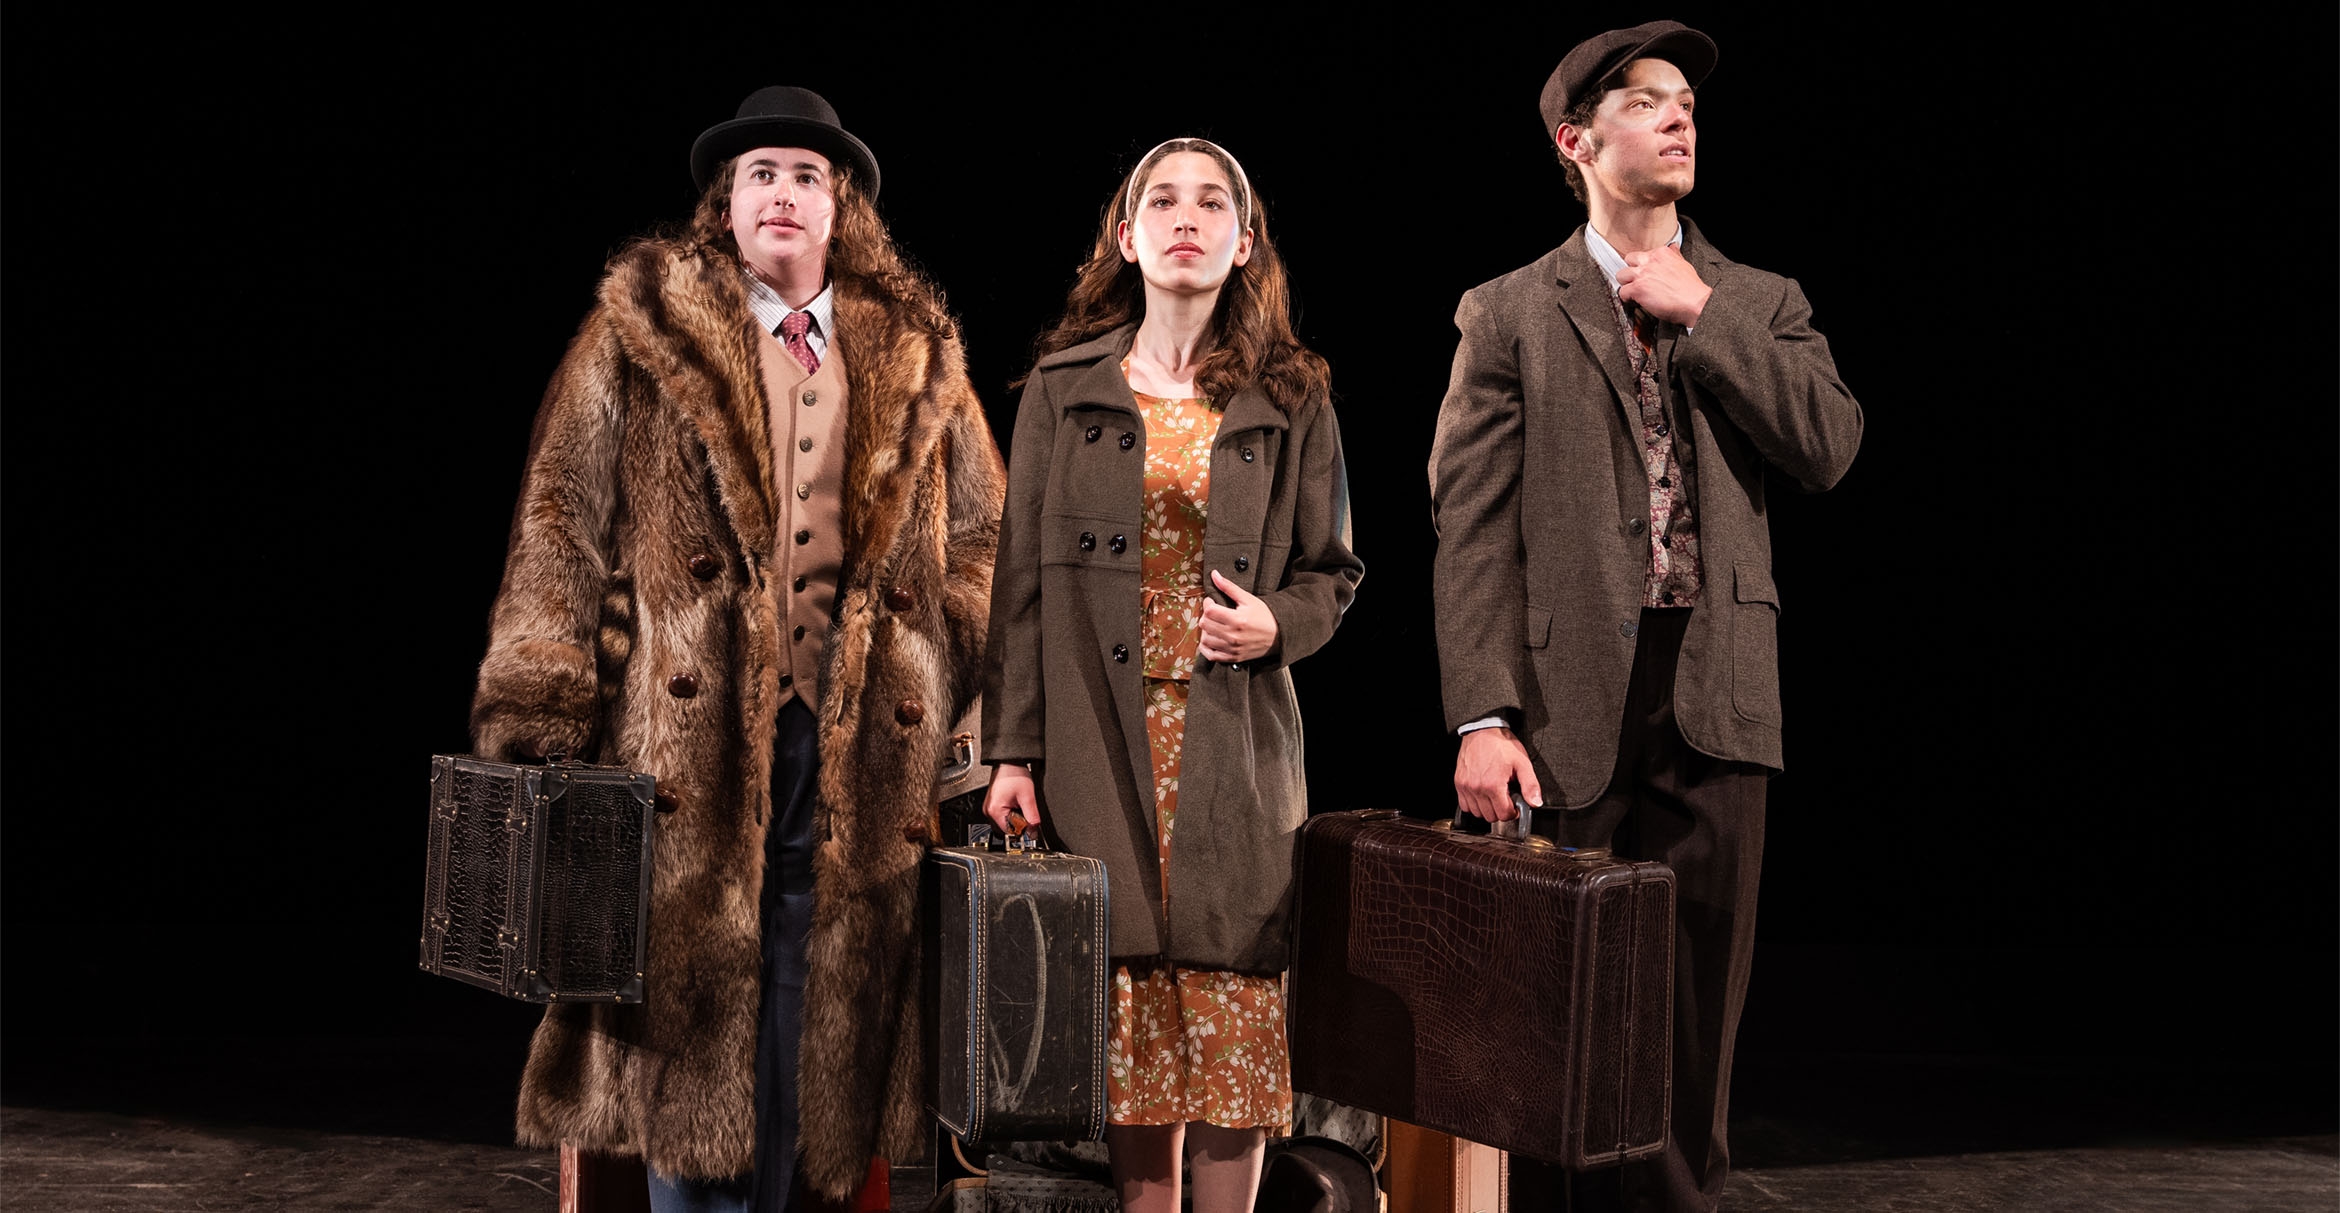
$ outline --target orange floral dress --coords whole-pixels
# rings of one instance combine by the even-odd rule
[[[1234,1128],[1288,1124],[1292,1116],[1282,979],[1180,967],[1156,958],[1119,965],[1115,972],[1108,1064],[1108,1120],[1121,1125],[1159,1125],[1198,1121]],[[1203,399],[1170,400],[1136,393],[1147,427],[1141,594],[1146,727],[1151,749],[1162,887],[1167,891],[1179,789],[1182,739],[1188,693],[1196,662],[1206,574],[1202,562],[1211,450],[1222,414]]]

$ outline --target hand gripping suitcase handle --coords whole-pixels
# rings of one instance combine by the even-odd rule
[[[968,827],[968,845],[994,852],[1034,852],[1048,849],[1036,824],[1025,823],[1020,813],[1010,813],[1010,821],[1023,824],[1022,830],[1011,834],[998,829],[987,822],[977,822]]]
[[[1510,821],[1492,822],[1465,811],[1458,804],[1451,827],[1455,833],[1492,836],[1524,841],[1535,837],[1532,830],[1533,810],[1515,789],[1510,794],[1517,816]]]

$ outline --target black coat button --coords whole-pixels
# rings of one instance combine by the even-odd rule
[[[1080,536],[1078,542],[1079,549],[1084,552],[1093,551],[1096,545],[1095,535],[1090,532],[1083,532]]]
[[[793,674],[787,673],[782,673],[779,678],[778,683],[780,687],[786,688],[792,685],[793,681]]]
[[[1637,536],[1643,534],[1646,528],[1645,520],[1639,518],[1635,518],[1628,521],[1626,527],[1629,533]]]
[[[1089,443],[1095,443],[1101,439],[1103,431],[1101,425],[1091,425],[1084,431],[1084,440]]]
[[[901,587],[895,587],[887,593],[887,605],[896,612],[909,612],[916,607],[916,597],[911,590]]]
[[[689,570],[694,577],[702,581],[711,580],[721,572],[722,566],[721,562],[711,554],[701,553],[691,557],[688,563]]]
[[[1129,648],[1124,644],[1116,644],[1112,651],[1113,660],[1118,663],[1126,663],[1129,658]]]
[[[806,627],[799,625],[794,628],[792,635],[794,640],[801,641],[805,638],[807,631]]]
[[[679,673],[672,676],[667,684],[667,688],[671,696],[686,699],[695,697],[699,689],[698,681],[694,674],[687,673]]]
[[[1624,637],[1631,638],[1636,637],[1638,633],[1638,622],[1629,620],[1621,623],[1620,628],[1621,633]]]
[[[906,726],[916,726],[923,718],[923,706],[918,700],[905,699],[898,705],[895,713],[897,721]]]
[[[1127,545],[1126,537],[1120,535],[1115,535],[1110,539],[1108,547],[1113,554],[1121,554],[1125,552]]]
[[[799,545],[803,545],[808,544],[812,536],[809,530],[801,529],[794,534],[794,541]]]
[[[1240,457],[1244,462],[1249,463],[1255,461],[1255,453],[1253,449],[1248,447],[1240,448]]]
[[[1238,555],[1234,562],[1234,566],[1238,572],[1247,571],[1250,565],[1250,562],[1247,556]]]
[[[1134,447],[1136,440],[1134,433],[1130,432],[1123,432],[1117,441],[1120,449],[1127,451]]]

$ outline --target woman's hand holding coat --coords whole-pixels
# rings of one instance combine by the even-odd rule
[[[1210,574],[1213,584],[1226,595],[1231,605],[1227,606],[1206,599],[1200,626],[1199,656],[1214,662],[1232,664],[1255,660],[1267,655],[1274,650],[1279,630],[1275,615],[1262,599],[1231,582],[1212,569]]]

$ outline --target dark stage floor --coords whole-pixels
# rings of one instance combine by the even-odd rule
[[[2340,1150],[2326,1075],[2186,1072],[2161,1065],[1824,1056],[1743,1058],[1734,1131],[1738,1161],[1725,1207],[1742,1210],[1861,1211],[1940,1210],[2316,1210],[2340,1208]],[[11,1050],[0,1104],[0,1207],[33,1210],[549,1210],[553,1205],[553,1157],[508,1146],[508,1099],[518,1057],[473,1041],[213,1040],[198,1048],[183,1042],[61,1041],[32,1058]],[[896,1173],[896,1209],[918,1208],[928,1179],[906,1167]]]

